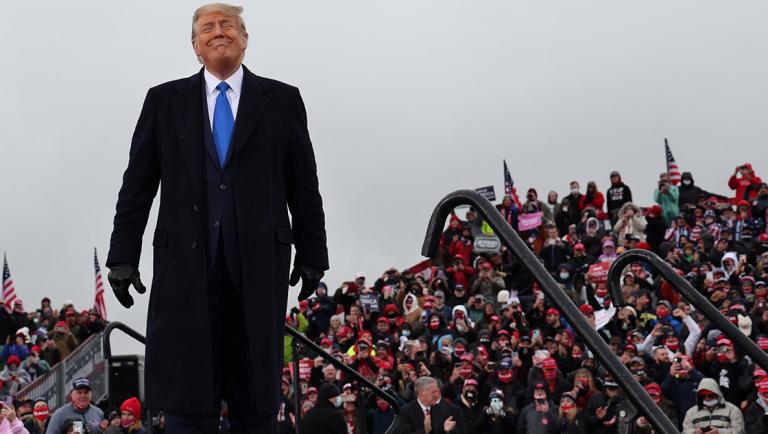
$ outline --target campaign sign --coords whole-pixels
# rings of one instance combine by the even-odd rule
[[[475,191],[482,195],[485,198],[491,202],[494,202],[496,199],[494,187],[493,185],[479,188],[478,187]]]
[[[499,238],[495,235],[480,235],[475,238],[474,245],[474,251],[481,253],[496,253],[500,252],[501,247],[501,243]]]

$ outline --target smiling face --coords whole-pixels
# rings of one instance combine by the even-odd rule
[[[194,26],[195,34],[192,40],[193,49],[200,60],[209,69],[216,70],[236,68],[242,62],[248,39],[248,35],[241,27],[239,18],[217,11],[200,14]]]

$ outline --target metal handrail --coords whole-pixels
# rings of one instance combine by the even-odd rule
[[[648,264],[665,279],[679,292],[700,312],[710,321],[716,325],[722,333],[729,337],[732,341],[764,369],[768,370],[768,354],[731,322],[686,280],[682,277],[667,263],[654,253],[646,250],[634,249],[622,253],[613,263],[609,271],[608,278],[612,295],[614,302],[622,306],[626,304],[621,289],[621,272],[627,266],[636,261],[642,261]]]
[[[121,322],[114,321],[108,324],[102,332],[103,346],[105,357],[106,360],[112,357],[110,339],[112,332],[117,328],[141,343],[146,345],[146,338],[138,332]]]
[[[296,417],[296,433],[300,434],[300,392],[298,358],[298,352],[296,346],[296,340],[311,350],[315,352],[326,361],[330,363],[336,368],[340,370],[346,375],[357,381],[359,385],[369,389],[378,397],[383,399],[388,402],[395,412],[395,415],[392,423],[385,433],[392,434],[399,420],[400,410],[400,404],[395,397],[383,390],[372,382],[350,367],[323,349],[296,329],[289,326],[285,326],[285,332],[295,339],[293,343],[294,380],[294,393]]]
[[[433,258],[437,254],[443,227],[448,216],[455,207],[462,205],[471,205],[480,213],[502,241],[523,264],[556,308],[560,310],[586,344],[626,393],[630,400],[658,432],[671,433],[680,433],[677,429],[626,368],[614,354],[611,349],[586,320],[573,302],[563,291],[533,253],[490,202],[478,193],[470,190],[459,190],[445,196],[436,206],[430,220],[422,250],[422,255]]]

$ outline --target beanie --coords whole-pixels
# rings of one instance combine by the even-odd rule
[[[130,412],[136,419],[141,419],[141,405],[139,401],[136,397],[131,397],[123,402],[120,407],[120,412],[126,411]]]

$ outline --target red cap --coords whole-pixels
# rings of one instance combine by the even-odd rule
[[[478,386],[478,382],[474,379],[469,379],[465,380],[463,385],[464,387],[471,386]]]
[[[768,393],[768,380],[761,380],[757,385],[758,390],[761,394],[765,394]]]
[[[765,351],[768,351],[768,337],[767,337],[762,336],[757,339],[757,343],[760,348]]]
[[[727,338],[722,335],[716,340],[716,345],[719,346],[724,345],[733,348],[733,342],[729,339]]]
[[[379,317],[377,321],[377,322],[382,323],[384,323],[389,324],[389,320],[385,317]]]
[[[318,393],[318,391],[316,387],[309,387],[307,390],[307,394],[314,393]]]
[[[481,269],[485,270],[489,270],[493,268],[491,263],[486,261],[481,264]]]
[[[594,313],[594,310],[592,306],[588,304],[584,304],[579,307],[580,312],[585,315]]]
[[[546,315],[552,315],[559,316],[560,314],[560,312],[555,308],[550,308],[546,311]]]
[[[474,357],[469,353],[465,353],[460,357],[460,361],[463,362],[467,362],[472,363],[474,359]]]
[[[493,321],[498,322],[500,321],[500,317],[496,315],[492,315],[494,316],[491,316],[490,320]]]
[[[754,377],[756,377],[760,378],[768,376],[768,373],[761,367],[757,365],[756,364],[754,369],[753,376]]]
[[[321,347],[330,346],[332,345],[332,343],[330,339],[326,337],[321,339],[320,344]]]
[[[662,207],[657,204],[653,204],[655,205],[651,206],[650,211],[655,215],[660,215],[662,212]]]
[[[655,382],[651,382],[644,386],[644,387],[646,391],[649,395],[655,394],[657,395],[661,395],[661,390],[660,386],[656,383]]]
[[[629,350],[637,352],[637,348],[636,345],[632,344],[628,344],[624,346],[624,350],[626,351]]]
[[[557,364],[555,360],[556,359],[549,357],[551,358],[544,359],[543,363],[542,364],[542,368],[545,370],[556,370],[557,368]]]
[[[12,355],[8,357],[6,365],[10,365],[14,364],[18,366],[21,362],[20,358],[16,355]]]
[[[41,351],[41,348],[39,346],[35,345],[33,345],[30,351],[33,353],[38,353],[38,355]]]
[[[503,335],[509,337],[510,335],[509,331],[505,330],[507,329],[502,329],[497,333],[497,337],[499,337]]]
[[[584,251],[585,249],[585,248],[584,244],[580,243],[578,243],[573,246],[574,251]]]
[[[303,300],[299,302],[299,306],[300,310],[305,310],[308,308],[309,304],[307,300]]]
[[[431,309],[433,306],[433,302],[429,300],[425,300],[427,301],[424,301],[423,306],[425,309]]]

